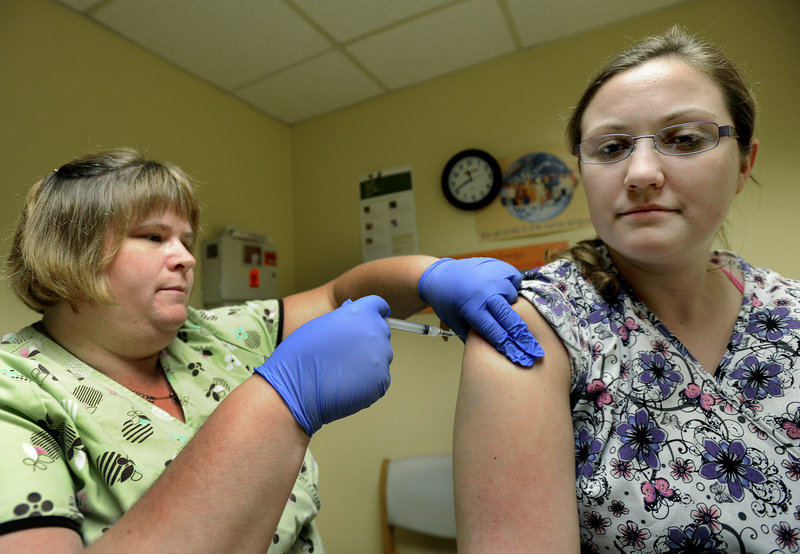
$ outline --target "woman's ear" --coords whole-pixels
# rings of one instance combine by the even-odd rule
[[[749,150],[742,158],[740,169],[739,180],[736,192],[737,194],[741,192],[750,176],[753,168],[758,150],[759,143],[758,139],[752,139],[751,141]]]

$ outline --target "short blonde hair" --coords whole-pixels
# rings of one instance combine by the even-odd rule
[[[116,149],[76,159],[51,172],[31,187],[17,225],[7,265],[7,277],[16,295],[27,305],[38,312],[62,302],[75,306],[78,301],[109,304],[111,297],[105,271],[117,251],[130,226],[152,213],[173,210],[188,221],[195,234],[199,224],[199,205],[195,189],[189,177],[177,166],[146,159],[141,153],[131,149]]]

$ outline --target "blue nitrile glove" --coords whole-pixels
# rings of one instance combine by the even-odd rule
[[[390,313],[389,306],[380,296],[368,296],[355,301],[347,300],[337,309],[305,323],[285,338],[265,363],[254,369],[275,388],[307,435],[311,436],[324,424],[353,414],[369,406],[383,396],[390,384],[389,366],[393,358],[389,328],[383,317]]]
[[[437,314],[464,342],[471,326],[513,362],[529,367],[533,365],[535,360],[543,356],[544,352],[519,315],[509,305],[517,300],[522,277],[520,272],[510,264],[493,258],[476,257],[457,260],[446,258],[436,261],[427,268],[418,282],[418,292],[420,297],[433,308]]]

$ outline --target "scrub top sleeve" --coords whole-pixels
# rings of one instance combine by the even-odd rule
[[[0,448],[3,454],[0,458],[0,473],[3,491],[0,495],[0,534],[34,527],[53,526],[67,527],[79,531],[83,522],[83,517],[76,507],[75,485],[59,440],[60,432],[54,421],[61,419],[57,414],[48,412],[57,409],[53,402],[46,402],[39,396],[36,384],[7,367],[0,371]]]

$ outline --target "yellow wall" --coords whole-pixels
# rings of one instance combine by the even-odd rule
[[[278,246],[283,293],[288,293],[293,281],[292,193],[290,167],[291,129],[187,74],[59,4],[44,0],[0,0],[0,181],[4,199],[0,206],[0,251],[4,260],[9,247],[6,237],[11,235],[27,188],[46,173],[77,156],[101,149],[123,146],[136,147],[152,157],[177,163],[200,182],[201,200],[204,206],[203,225],[207,237],[218,233],[225,224],[232,223],[270,234]],[[17,328],[36,317],[3,288],[0,297],[4,309],[0,317],[0,329]],[[199,273],[192,304],[201,306]]]
[[[754,264],[776,269],[788,277],[800,278],[800,258],[793,240],[800,236],[800,218],[794,216],[800,197],[792,162],[800,120],[795,98],[800,85],[800,43],[795,28],[800,9],[796,0],[696,0],[661,12],[542,46],[288,128],[48,0],[0,0],[0,181],[5,200],[0,206],[2,238],[10,235],[26,188],[53,167],[90,150],[125,145],[138,147],[154,157],[176,162],[200,180],[207,237],[229,222],[269,233],[279,247],[281,294],[317,285],[360,262],[357,178],[368,172],[404,165],[412,166],[421,252],[437,255],[458,254],[563,238],[550,236],[480,244],[476,238],[474,214],[459,212],[444,202],[438,182],[443,165],[452,154],[466,147],[482,147],[502,159],[562,142],[564,119],[593,69],[633,38],[678,22],[724,46],[744,67],[755,84],[761,107],[758,135],[762,142],[755,172],[763,185],[749,187],[735,207],[729,231],[730,245]],[[311,441],[322,470],[323,511],[319,520],[329,553],[377,553],[380,547],[377,482],[380,458],[449,451],[461,349],[458,343],[394,333],[393,383],[384,399],[359,415],[328,426]],[[36,317],[3,290],[0,332],[15,330]],[[426,543],[406,536],[402,552],[452,552],[448,543]],[[591,234],[588,228],[565,235],[572,240]],[[5,259],[9,242],[3,241],[0,252]],[[192,303],[202,302],[198,291]]]

